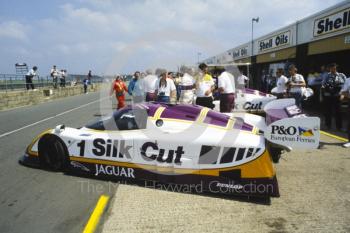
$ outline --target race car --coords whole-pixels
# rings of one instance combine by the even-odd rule
[[[264,113],[264,109],[266,105],[266,104],[277,99],[277,97],[273,95],[265,93],[262,92],[257,90],[246,88],[242,89],[237,89],[235,95],[235,102],[233,110],[233,112],[246,112],[255,114],[259,114]],[[220,101],[216,100],[213,102],[215,106],[214,110],[219,111]]]
[[[317,148],[319,141],[319,118],[304,116],[294,104],[294,100],[288,99],[272,104],[265,105],[266,119],[257,115],[237,113],[224,114],[206,108],[194,105],[175,105],[153,102],[130,105],[81,128],[71,128],[59,125],[38,135],[27,148],[25,154],[20,160],[21,164],[49,169],[56,171],[73,171],[107,179],[143,182],[149,187],[151,182],[173,185],[176,190],[188,189],[198,192],[207,192],[221,194],[267,197],[279,197],[279,191],[275,171],[270,152],[274,150],[288,150],[292,148]]]

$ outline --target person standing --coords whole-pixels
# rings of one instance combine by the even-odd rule
[[[157,80],[155,86],[156,91],[155,92],[157,96],[157,101],[160,102],[166,103],[170,103],[170,101],[171,97],[175,97],[176,95],[176,87],[173,80],[172,79],[168,77],[168,73],[166,71],[162,73],[160,79]]]
[[[302,75],[297,73],[297,68],[294,66],[296,65],[290,65],[288,70],[290,75],[290,77],[288,83],[289,88],[288,89],[290,97],[294,98],[297,106],[301,109],[302,109],[302,93],[303,89],[306,85],[304,78]]]
[[[284,69],[282,68],[278,68],[276,72],[277,79],[276,86],[276,92],[275,92],[278,99],[284,98],[286,96],[287,88],[288,79],[285,75],[284,77]]]
[[[91,83],[92,76],[92,72],[90,69],[87,75],[87,80],[88,78],[89,83]]]
[[[134,103],[138,103],[143,102],[144,98],[143,84],[142,81],[144,81],[140,79],[140,73],[141,72],[137,71],[134,73],[134,77],[130,82],[128,86],[128,94],[132,96],[133,100]]]
[[[66,79],[66,70],[63,70],[63,68],[60,72],[60,87],[65,87]]]
[[[156,84],[158,77],[155,75],[154,75],[152,70],[151,69],[147,69],[149,70],[146,70],[146,75],[144,79],[143,80],[143,84],[145,95],[145,101],[147,102],[154,101],[156,100],[156,96],[155,92],[156,88]]]
[[[87,90],[89,83],[89,81],[87,77],[86,78],[85,77],[83,81],[84,93],[87,94],[88,93]]]
[[[215,85],[214,81],[212,77],[209,73],[208,70],[208,66],[204,63],[199,64],[200,73],[195,85],[196,89],[196,94],[197,98],[196,99],[196,105],[198,105],[213,109],[215,105],[213,103],[213,98],[212,93],[215,87]]]
[[[238,89],[243,89],[247,87],[247,84],[249,80],[249,78],[243,74],[242,70],[240,70],[240,73],[238,77],[237,78]]]
[[[180,91],[179,100],[180,103],[183,104],[191,104],[193,103],[194,93],[193,91],[194,89],[195,80],[193,76],[194,72],[192,68],[187,67],[183,66],[180,70],[183,74],[183,75],[179,77],[179,83],[178,87]]]
[[[228,72],[224,70],[218,77],[218,89],[220,93],[220,112],[231,112],[234,107],[235,99],[235,85],[234,76]]]
[[[344,98],[347,98],[348,100],[348,108],[347,117],[347,121],[348,127],[347,125],[348,142],[342,145],[346,148],[350,148],[350,78],[347,78],[340,92],[340,101],[343,101]]]
[[[33,77],[37,75],[36,73],[37,69],[36,65],[35,67],[34,65],[33,68],[27,72],[26,76],[25,74],[26,84],[26,88],[28,91],[31,87],[32,90],[34,90]]]
[[[177,86],[176,80],[175,77],[176,79],[176,74],[173,72],[168,72],[167,77],[167,78],[172,80],[175,86],[175,95],[170,95],[170,103],[174,103],[174,105],[177,101],[177,89],[178,91]]]
[[[117,109],[121,109],[121,108],[125,107],[125,92],[127,92],[128,91],[126,85],[122,79],[120,75],[117,75],[113,83],[112,84],[111,90],[110,92],[110,96],[112,96],[114,92],[118,103],[117,105]]]
[[[58,78],[59,73],[56,67],[56,65],[53,65],[53,67],[50,72],[50,76],[52,77],[53,85],[53,86],[56,90],[57,86]]]
[[[325,78],[322,83],[321,90],[323,94],[323,102],[324,110],[325,122],[327,129],[331,128],[333,113],[335,117],[337,131],[342,129],[341,101],[340,103],[340,92],[346,80],[346,76],[342,73],[337,73],[337,64],[333,63],[328,66],[330,71]]]

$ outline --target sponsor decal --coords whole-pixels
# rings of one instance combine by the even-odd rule
[[[314,136],[312,129],[310,129],[303,127],[298,127],[299,135],[301,136],[310,137]]]
[[[178,146],[176,150],[169,149],[168,151],[165,149],[159,148],[157,144],[152,142],[146,142],[142,145],[141,150],[141,155],[144,160],[149,161],[155,161],[155,160],[161,163],[174,163],[180,165],[181,163],[181,158],[184,153],[185,153],[183,150],[183,146]]]
[[[87,167],[80,163],[75,161],[71,161],[70,163],[74,168],[78,168],[84,171],[89,172],[90,172],[90,168],[89,170]]]
[[[209,184],[209,191],[213,193],[240,193],[263,194],[274,193],[275,188],[274,184],[270,183],[262,184],[261,182],[260,184],[255,182],[255,181],[243,184],[237,183],[236,184],[233,180],[227,183],[222,183],[218,181],[211,181]]]
[[[96,138],[98,139],[94,139],[92,153],[96,156],[114,157],[131,159],[130,148],[131,150],[132,146],[126,146],[125,144],[125,140],[120,140],[118,149],[118,140],[113,140],[109,139],[105,140],[106,139]]]
[[[291,32],[289,29],[288,31],[281,33],[269,38],[259,41],[259,52],[262,52],[270,49],[277,48],[282,46],[289,45],[290,43]]]
[[[131,160],[132,158],[130,150],[133,146],[127,146],[125,142],[125,140],[114,140],[108,139],[106,140],[101,138],[97,138],[93,140],[92,145],[92,153],[94,156],[103,157],[109,157],[122,158]],[[83,157],[85,154],[85,140],[83,140],[78,143],[77,142],[77,146],[80,150],[79,155]]]
[[[342,10],[330,15],[315,20],[314,23],[314,37],[320,36],[326,34],[345,29],[346,28],[350,27],[350,8],[349,8]]]
[[[240,184],[236,184],[226,183],[221,183],[217,182],[216,184],[216,188],[217,187],[223,188],[221,187],[232,189],[241,189],[244,187]]]
[[[315,139],[313,138],[307,138],[309,137],[313,137],[314,135],[313,131],[314,130],[303,127],[299,127],[291,126],[286,127],[277,125],[272,125],[271,140],[277,141],[281,141],[285,142],[286,141],[293,142],[314,143],[315,143]]]
[[[244,103],[243,105],[243,109],[246,110],[261,110],[262,108],[262,104],[263,104],[261,101],[256,103],[248,102]]]
[[[134,169],[132,168],[119,167],[119,166],[104,165],[96,164],[96,170],[95,176],[101,175],[107,175],[119,177],[134,178],[135,178],[134,171]]]

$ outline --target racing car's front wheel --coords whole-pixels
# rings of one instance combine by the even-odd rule
[[[39,141],[38,146],[39,158],[41,163],[44,167],[54,171],[60,171],[65,169],[68,167],[69,157],[67,151],[67,149],[61,139],[55,135],[47,134],[42,137]]]

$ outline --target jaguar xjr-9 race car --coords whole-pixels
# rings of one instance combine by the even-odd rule
[[[292,148],[317,148],[319,141],[319,118],[304,116],[294,104],[294,100],[288,99],[274,101],[265,106],[266,119],[260,116],[244,113],[237,113],[224,114],[206,108],[194,105],[173,105],[153,102],[131,105],[115,112],[110,116],[99,120],[82,128],[71,128],[60,125],[42,133],[33,140],[26,150],[25,155],[19,160],[23,164],[42,167],[58,171],[75,171],[113,180],[142,181],[153,181],[176,185],[201,185],[204,191],[216,193],[229,193],[235,195],[262,196],[266,197],[279,196],[276,174],[272,161],[272,157],[277,157],[282,150],[288,150]]]

